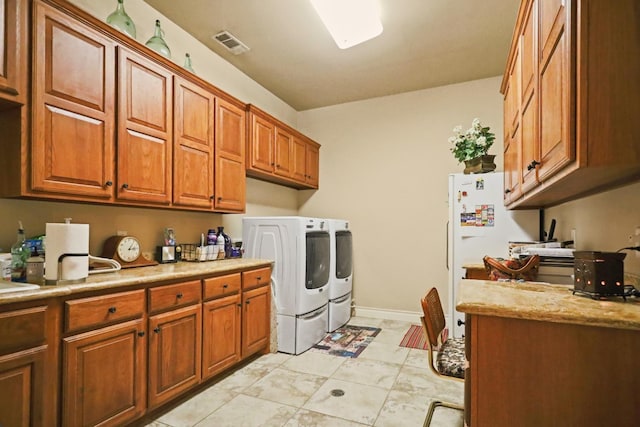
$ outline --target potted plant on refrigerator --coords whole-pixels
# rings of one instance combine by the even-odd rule
[[[496,135],[490,131],[490,127],[483,127],[479,119],[475,117],[472,122],[472,126],[463,133],[462,126],[458,125],[453,130],[454,134],[448,141],[454,145],[451,150],[458,161],[465,163],[464,174],[476,173],[483,173],[495,170],[496,166],[494,162],[495,155],[488,154],[488,151],[493,144]]]

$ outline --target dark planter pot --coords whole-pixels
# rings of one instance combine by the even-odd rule
[[[465,165],[464,174],[480,173],[484,173],[493,171],[496,169],[496,165],[494,162],[495,155],[483,155],[470,160],[465,160]]]

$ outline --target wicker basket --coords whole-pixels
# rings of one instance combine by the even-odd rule
[[[198,244],[182,244],[182,260],[195,262],[212,261],[218,259],[221,254],[224,259],[224,252],[219,253],[219,247],[216,245],[208,245],[202,246]]]

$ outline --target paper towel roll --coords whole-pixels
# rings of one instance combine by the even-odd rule
[[[85,279],[88,275],[89,224],[51,223],[46,223],[46,248],[45,271],[45,278],[47,282],[55,282],[61,280],[80,280]],[[61,264],[60,273],[60,277],[58,277],[59,271],[58,263],[59,257],[64,254],[73,255],[64,257]]]

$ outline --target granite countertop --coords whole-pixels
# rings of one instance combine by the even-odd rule
[[[109,289],[133,285],[151,283],[172,280],[177,280],[261,267],[271,266],[272,261],[263,259],[234,258],[230,259],[202,262],[183,262],[125,269],[112,273],[91,274],[84,283],[70,284],[62,284],[51,286],[42,286],[37,289],[22,290],[15,292],[0,293],[0,305],[16,302],[63,296],[81,292]]]
[[[614,297],[604,300],[595,300],[583,295],[572,295],[573,286],[548,284],[535,282],[501,282],[477,280],[462,280],[456,306],[456,310],[470,314],[575,324],[625,329],[640,330],[640,298],[627,297],[626,303],[621,297]]]

